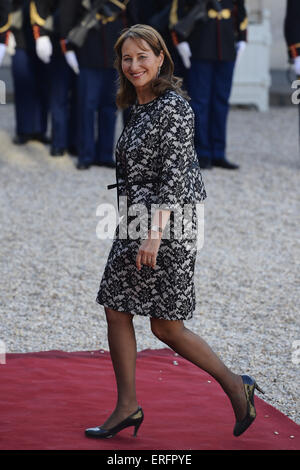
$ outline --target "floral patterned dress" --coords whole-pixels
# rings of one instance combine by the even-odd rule
[[[143,206],[147,209],[146,216],[147,228],[150,228],[152,217],[155,211],[151,213],[151,206],[172,210],[160,244],[155,267],[143,265],[139,271],[136,266],[136,257],[142,241],[148,236],[136,237],[131,235],[130,227],[137,216],[137,212],[132,213],[126,208],[128,236],[120,235],[120,222],[116,228],[113,241],[101,281],[96,301],[102,305],[118,311],[168,320],[187,320],[192,318],[195,306],[194,268],[197,252],[197,205],[207,197],[194,145],[194,114],[188,102],[173,90],[167,90],[163,95],[146,104],[134,104],[131,115],[116,145],[116,184],[107,187],[117,187],[118,206],[120,211],[120,200],[127,200],[127,208]],[[185,206],[189,206],[188,224],[176,216]],[[177,234],[175,227],[181,227],[183,236]],[[190,231],[184,232],[186,226]],[[188,237],[185,233],[193,234]]]

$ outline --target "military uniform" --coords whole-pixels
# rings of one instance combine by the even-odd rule
[[[49,36],[52,42],[54,55],[61,52],[60,46],[58,11],[60,0],[35,0],[30,2],[30,17],[35,39],[42,36]]]
[[[152,26],[155,29],[162,35],[174,63],[174,75],[183,77],[185,73],[185,70],[176,48],[172,40],[170,33],[169,25],[172,0],[147,0],[147,2],[140,2],[138,6],[139,8],[139,22],[145,24]]]
[[[48,36],[52,42],[53,50],[49,66],[50,90],[50,101],[51,123],[52,134],[51,153],[52,156],[62,156],[67,149],[72,153],[77,153],[77,136],[78,134],[76,88],[76,78],[75,74],[66,63],[65,58],[60,45],[60,32],[59,11],[60,5],[63,0],[36,0],[31,2],[31,21],[33,28],[35,40],[43,36]]]
[[[10,0],[3,0],[0,4],[0,65],[1,67],[6,51],[6,47],[8,43],[9,34],[10,22],[10,9],[11,7]]]
[[[14,140],[15,143],[24,143],[28,140],[33,138],[44,142],[49,142],[45,136],[47,129],[48,105],[48,76],[46,67],[37,57],[35,49],[35,43],[30,21],[30,4],[29,0],[12,0],[11,25],[11,31],[15,37],[16,45],[16,51],[12,58],[12,72],[14,88],[14,99],[16,119],[16,136]]]
[[[285,17],[284,28],[285,37],[288,48],[288,54],[290,59],[293,60],[300,55],[300,2],[297,0],[287,0],[286,15]]]
[[[236,56],[236,44],[240,41],[246,41],[247,33],[247,16],[243,0],[217,0],[218,11],[212,1],[208,1],[206,6],[207,16],[205,21],[200,20],[196,22],[194,28],[188,38],[182,38],[173,28],[196,4],[196,0],[173,0],[170,15],[170,27],[174,45],[187,39],[191,52],[191,66],[186,72],[185,78],[186,84],[191,100],[191,105],[195,114],[195,144],[201,168],[209,168],[213,165],[228,168],[237,168],[238,166],[227,161],[226,154],[226,126],[229,107],[229,102]]]
[[[11,20],[10,11],[11,13],[11,0],[1,0],[0,7],[0,43],[5,44],[7,44],[9,31]]]
[[[136,22],[135,11],[135,0],[121,0],[123,1],[108,0],[107,4],[111,11],[111,15],[107,16],[102,10],[98,12],[97,17],[99,21],[97,27],[90,29],[82,47],[77,47],[67,40],[69,32],[78,24],[84,15],[92,5],[91,1],[73,0],[64,0],[60,9],[63,44],[66,51],[72,50],[76,52],[80,71],[78,79],[78,100],[80,112],[79,151],[78,168],[88,168],[91,164],[114,166],[115,164],[113,157],[114,149],[114,140],[117,111],[115,102],[117,73],[114,67],[114,45],[119,36],[122,29]],[[95,142],[95,112],[98,116],[97,129],[97,138]]]

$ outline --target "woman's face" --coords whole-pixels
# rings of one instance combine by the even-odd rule
[[[164,60],[164,55],[162,50],[159,56],[156,56],[148,43],[144,40],[140,40],[138,44],[133,38],[129,38],[124,41],[122,48],[122,70],[127,79],[134,85],[136,89],[147,89],[151,81],[157,77],[158,71]]]

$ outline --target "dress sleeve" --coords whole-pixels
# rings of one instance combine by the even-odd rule
[[[159,133],[160,140],[159,147],[159,156],[160,164],[159,168],[158,201],[158,205],[163,209],[171,209],[173,205],[183,203],[187,188],[186,173],[192,161],[192,157],[194,149],[193,145],[194,131],[194,116],[190,107],[183,102],[176,100],[176,104],[172,103],[163,106],[161,113]]]

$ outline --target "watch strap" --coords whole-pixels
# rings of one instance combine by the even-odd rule
[[[156,225],[152,225],[151,228],[151,230],[162,233],[163,231],[163,230],[160,226]]]

